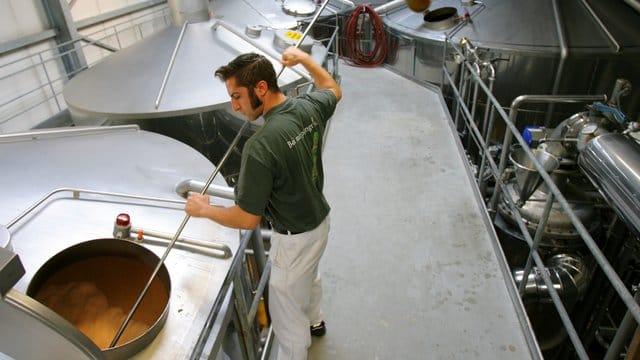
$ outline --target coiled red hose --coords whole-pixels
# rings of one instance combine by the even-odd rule
[[[387,54],[387,41],[382,20],[375,10],[369,4],[360,4],[352,13],[345,23],[345,48],[343,53],[353,65],[365,67],[371,67],[380,65],[386,60]],[[363,44],[364,40],[362,35],[364,32],[362,28],[366,22],[367,16],[369,20],[373,31],[372,42],[372,49],[369,51],[363,51]]]

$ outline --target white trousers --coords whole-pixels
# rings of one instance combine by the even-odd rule
[[[320,303],[322,295],[321,281],[318,272],[318,265],[326,247],[330,225],[330,220],[328,215],[320,225],[311,231],[294,235],[273,233],[271,239],[271,246],[270,253],[272,265],[269,286],[269,310],[274,331],[279,344],[277,360],[306,360],[308,348],[311,344],[310,325],[323,321]]]

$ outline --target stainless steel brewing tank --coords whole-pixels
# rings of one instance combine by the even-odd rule
[[[272,63],[278,72],[281,67],[279,60],[282,49],[274,45],[275,34],[278,30],[295,28],[299,22],[309,18],[287,14],[280,3],[269,0],[236,1],[215,1],[210,6],[211,20],[190,23],[185,27],[173,25],[115,53],[71,79],[65,86],[63,94],[74,122],[78,125],[91,125],[132,123],[139,119],[175,118],[181,116],[206,113],[229,106],[229,96],[223,83],[213,75],[216,68],[226,64],[241,53],[250,52],[263,53]],[[278,79],[279,86],[285,91],[311,79],[301,65],[292,69],[286,68]],[[310,37],[309,51],[316,61],[323,64],[328,52],[324,45]],[[248,25],[261,30],[258,36],[249,36],[245,32]],[[328,6],[321,15],[325,17],[335,14],[338,8]]]
[[[215,68],[226,64],[239,54],[251,51],[262,52],[245,40],[214,21],[188,24],[181,38],[182,29],[174,26],[170,27],[112,55],[96,65],[79,74],[66,84],[63,93],[74,122],[78,125],[99,125],[139,119],[162,118],[201,113],[224,107],[229,103],[229,96],[223,83],[214,77]],[[301,74],[287,68],[280,77],[279,85],[287,88],[306,80]],[[279,57],[274,50],[265,54],[275,66],[279,66]],[[172,54],[177,44],[178,49],[166,82],[163,87],[163,80],[171,62]]]
[[[0,209],[0,223],[5,225],[10,233],[12,246],[24,265],[25,273],[0,303],[0,351],[14,358],[45,359],[53,349],[59,349],[60,358],[86,358],[103,356],[97,347],[69,323],[26,294],[28,287],[38,270],[57,254],[87,240],[112,237],[115,217],[124,211],[131,216],[131,224],[139,228],[173,235],[185,215],[181,198],[176,192],[176,186],[185,180],[205,181],[215,168],[211,162],[192,148],[171,138],[139,129],[133,125],[124,127],[74,128],[0,136],[0,163],[3,175],[0,179],[0,195],[3,205]],[[208,248],[195,251],[177,243],[165,260],[171,283],[170,305],[164,325],[155,338],[144,348],[130,358],[136,359],[167,358],[188,358],[200,334],[233,259],[221,257]],[[180,236],[205,242],[226,244],[234,255],[239,243],[239,231],[218,225],[208,220],[191,218]],[[168,241],[145,235],[141,245],[160,258],[164,252]],[[52,195],[22,218],[18,216],[40,201],[48,194]],[[215,203],[231,206],[232,201],[216,198]],[[219,175],[213,184],[227,186]],[[134,195],[144,198],[117,196],[109,194]],[[103,192],[107,194],[90,194],[89,190]],[[34,340],[44,346],[33,347]]]
[[[640,82],[640,39],[637,35],[640,22],[640,14],[622,1],[604,1],[584,0],[589,9],[579,0],[541,2],[537,1],[488,0],[469,7],[461,5],[461,1],[447,0],[435,0],[428,11],[450,6],[457,9],[457,15],[476,14],[469,23],[460,28],[435,30],[424,20],[425,14],[413,12],[405,6],[382,16],[393,45],[388,58],[389,65],[402,73],[420,80],[436,83],[442,83],[442,65],[445,35],[453,32],[453,42],[458,43],[466,36],[477,48],[482,60],[492,61],[497,72],[493,93],[503,106],[509,106],[515,97],[524,94],[609,94],[617,78],[626,78],[635,84]],[[636,91],[623,100],[622,108],[635,119],[640,109],[640,92]],[[556,107],[555,122],[583,109],[567,105]],[[453,74],[456,64],[448,53],[446,66]],[[545,111],[546,106],[526,108]],[[553,4],[557,4],[557,13]]]

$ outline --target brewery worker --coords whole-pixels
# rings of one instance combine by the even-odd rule
[[[243,54],[216,70],[215,75],[225,82],[233,110],[242,114],[252,121],[263,115],[265,124],[244,145],[238,182],[236,188],[236,205],[229,207],[211,205],[207,196],[195,194],[189,196],[184,210],[191,216],[208,218],[228,227],[254,230],[260,223],[263,215],[273,227],[270,254],[272,268],[269,283],[269,309],[275,334],[279,344],[278,359],[306,359],[308,348],[311,344],[311,335],[322,336],[326,330],[320,307],[322,291],[318,270],[318,264],[326,246],[329,228],[329,206],[323,194],[322,140],[326,125],[342,95],[340,87],[329,73],[312,59],[310,55],[294,46],[284,51],[281,62],[287,68],[301,63],[313,78],[317,88],[312,92],[295,97],[287,97],[278,87],[276,73],[270,61],[263,56],[253,53]]]

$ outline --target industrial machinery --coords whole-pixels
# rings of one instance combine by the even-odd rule
[[[601,249],[606,250],[612,265],[617,266],[622,250],[630,257],[635,250],[633,244],[638,234],[638,205],[636,197],[640,184],[640,146],[638,142],[638,123],[628,120],[612,100],[608,105],[598,102],[589,104],[587,111],[575,114],[553,128],[527,127],[524,132],[524,138],[529,140],[532,152],[538,162],[549,175],[554,184],[562,193],[572,211]],[[523,299],[528,309],[542,349],[547,350],[557,348],[567,337],[552,307],[546,287],[538,273],[543,270],[549,273],[565,307],[585,327],[579,331],[597,333],[603,319],[592,314],[595,303],[588,305],[593,299],[602,296],[600,288],[593,288],[592,281],[597,280],[596,265],[588,249],[566,211],[556,202],[547,210],[546,200],[553,195],[530,159],[518,145],[509,150],[510,166],[504,176],[506,190],[501,193],[495,220],[507,259],[514,270],[514,277],[517,283],[523,282],[523,271],[530,251],[525,239],[518,234],[516,218],[521,218],[533,237],[540,230],[537,250],[546,265],[544,269],[534,268],[525,280]],[[612,232],[616,221],[626,224],[627,239],[614,238]],[[631,84],[621,80],[612,98],[617,99],[631,90]],[[629,269],[619,268],[621,276],[635,286],[633,277],[629,278]],[[507,203],[514,199],[518,206],[516,213]],[[610,312],[618,311],[614,306],[608,306]],[[638,259],[640,254],[636,253],[632,257]]]
[[[622,105],[635,93],[629,80],[620,78],[612,83],[610,95],[520,95],[514,98],[507,114],[491,92],[497,75],[490,70],[487,54],[481,54],[468,38],[448,43],[460,60],[460,81],[454,80],[452,73],[444,73],[445,81],[455,96],[452,106],[452,120],[464,146],[481,195],[485,199],[499,237],[504,255],[512,271],[540,346],[546,358],[552,359],[601,357],[612,358],[635,351],[631,340],[640,312],[633,295],[638,284],[637,268],[640,258],[638,250],[638,194],[640,183],[640,165],[639,124]],[[542,105],[549,107],[561,104],[580,104],[583,110],[558,121],[555,112],[551,118],[555,126],[545,126],[535,121],[528,123],[519,117],[519,111]],[[501,143],[495,140],[496,134],[503,134]],[[482,99],[488,106],[479,106],[478,99]]]

